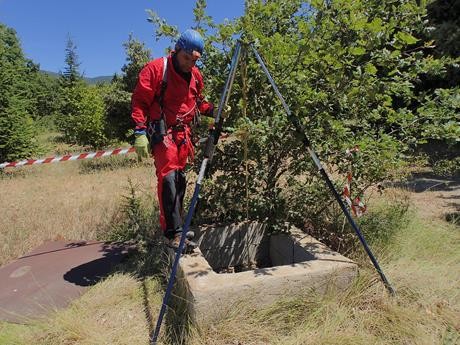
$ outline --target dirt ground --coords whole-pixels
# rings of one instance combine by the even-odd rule
[[[460,177],[452,178],[441,177],[428,173],[417,173],[408,181],[397,185],[400,187],[406,188],[411,192],[410,196],[414,206],[419,210],[422,217],[428,219],[442,219],[460,225]]]

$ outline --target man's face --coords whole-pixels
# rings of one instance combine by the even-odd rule
[[[197,61],[201,56],[201,54],[195,51],[194,52],[190,54],[183,50],[179,50],[177,53],[177,60],[180,68],[182,72],[187,73],[191,72],[192,69],[195,65]]]

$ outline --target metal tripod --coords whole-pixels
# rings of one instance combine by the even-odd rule
[[[213,129],[209,133],[199,174],[196,182],[194,191],[186,217],[182,231],[181,240],[175,256],[169,280],[156,326],[153,334],[150,339],[152,345],[156,345],[162,322],[175,280],[179,259],[184,249],[186,234],[190,226],[192,218],[194,214],[198,197],[208,164],[212,158],[214,151],[219,139],[223,124],[222,111],[227,104],[235,76],[237,67],[241,53],[243,43],[238,41],[235,48],[231,62],[229,74],[224,87],[220,100],[217,113],[215,117],[215,124]],[[328,175],[322,166],[320,161],[312,147],[310,141],[305,133],[305,129],[297,117],[293,116],[289,108],[275,83],[275,82],[262,59],[253,45],[245,43],[252,51],[267,77],[282,105],[289,119],[293,125],[296,131],[301,136],[302,141],[324,180],[339,204],[349,223],[356,233],[365,250],[382,280],[385,286],[391,295],[395,295],[395,291],[387,279],[368,245],[360,229],[351,216],[349,211],[330,179]]]

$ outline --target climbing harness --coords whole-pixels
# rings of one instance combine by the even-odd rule
[[[163,107],[163,102],[164,96],[167,86],[167,58],[163,56],[163,72],[162,79],[159,96],[155,97],[153,101],[157,101],[159,105],[160,109],[160,120],[149,120],[147,124],[147,137],[149,141],[151,147],[163,141],[163,139],[167,132],[166,122]]]
[[[162,322],[175,279],[179,260],[184,249],[186,237],[196,206],[201,186],[206,170],[208,164],[212,159],[215,147],[217,145],[222,128],[223,123],[222,112],[226,106],[230,95],[230,91],[235,77],[236,69],[242,49],[242,42],[238,39],[231,62],[230,69],[220,100],[217,113],[215,117],[215,126],[210,130],[204,152],[204,156],[197,179],[194,191],[182,230],[181,240],[178,248],[176,252],[169,280],[164,297],[155,329],[150,339],[152,345],[156,345]],[[392,296],[396,293],[385,276],[378,263],[367,244],[358,226],[354,221],[341,197],[335,188],[328,175],[322,166],[320,161],[315,152],[311,147],[311,143],[305,133],[305,129],[297,117],[293,116],[290,110],[263,61],[252,43],[247,44],[252,50],[256,58],[266,75],[277,96],[281,102],[288,117],[295,129],[301,137],[303,143],[329,188],[340,206],[348,221],[353,228],[387,289]]]
[[[192,126],[196,126],[200,121],[200,115],[197,107],[198,105],[197,95],[196,94],[195,104],[189,111],[178,118],[176,124],[168,128],[165,116],[164,107],[164,98],[168,82],[168,58],[163,56],[163,68],[161,85],[159,95],[154,97],[153,101],[158,103],[160,110],[160,119],[147,121],[147,137],[151,146],[151,147],[155,144],[162,142],[164,138],[168,133],[168,129],[174,131],[183,131],[185,127],[183,120],[187,115],[194,111],[196,113],[193,117]],[[192,76],[197,84],[197,90],[198,88],[198,81]]]

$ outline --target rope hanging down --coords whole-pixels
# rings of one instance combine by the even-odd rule
[[[351,193],[352,173],[348,171],[347,176],[347,181],[345,184],[344,189],[342,194],[348,206],[352,211],[355,216],[360,217],[366,212],[367,208],[365,205],[357,195],[352,201]]]
[[[351,188],[352,182],[352,163],[350,166],[344,188],[342,194],[346,203],[356,217],[360,217],[366,212],[367,208],[366,206],[359,196],[352,198]],[[353,158],[353,154],[359,152],[359,148],[360,147],[356,146],[351,149],[346,149],[346,155],[351,159]]]

